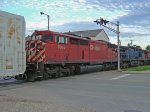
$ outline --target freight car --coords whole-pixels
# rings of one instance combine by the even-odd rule
[[[1,78],[9,76],[12,77],[16,75],[17,74],[23,74],[25,71],[26,66],[26,62],[25,41],[25,21],[23,16],[16,15],[2,11],[0,11],[0,76]]]

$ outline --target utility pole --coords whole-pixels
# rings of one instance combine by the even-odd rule
[[[117,50],[118,52],[118,71],[122,70],[120,68],[120,44],[119,33],[120,35],[119,28],[119,21],[117,21],[117,33],[116,31],[117,35],[117,40],[118,46],[117,44],[118,48]]]
[[[48,32],[49,30],[50,17],[49,15],[44,13],[45,12],[40,12],[41,15],[46,15],[48,20]]]
[[[133,44],[133,40],[131,40],[131,47]]]
[[[106,20],[100,17],[100,19],[98,19],[95,21],[93,21],[97,23],[97,26],[99,23],[99,25],[104,27],[108,29],[117,34],[117,57],[118,67],[118,71],[122,70],[120,68],[120,41],[119,37],[120,33],[119,28],[119,21],[116,22],[118,23],[114,23]]]

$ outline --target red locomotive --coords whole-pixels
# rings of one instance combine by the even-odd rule
[[[27,67],[26,72],[27,78],[30,82],[37,78],[41,78],[39,79],[50,77],[59,77],[64,75],[77,74],[81,72],[81,66],[83,69],[83,67],[87,68],[87,66],[96,67],[95,65],[102,65],[103,63],[103,68],[107,69],[105,68],[113,69],[116,67],[117,63],[117,55],[116,48],[114,47],[108,47],[112,44],[102,41],[96,41],[86,38],[81,38],[81,37],[68,34],[59,33],[51,31],[35,31],[32,35],[30,40],[26,41],[26,51]],[[98,67],[100,70],[99,66],[96,66]]]
[[[117,46],[107,42],[95,40],[92,40],[88,38],[85,38],[78,36],[50,31],[35,31],[32,35],[30,40],[26,41],[26,53],[27,67],[25,73],[26,76],[28,81],[33,81],[36,79],[46,79],[49,77],[55,77],[68,76],[72,74],[77,74],[93,70],[93,71],[98,70],[105,70],[116,69],[117,65]],[[133,47],[121,46],[120,49],[120,56],[121,60],[120,63],[122,68],[126,68],[130,66],[136,66],[146,64],[150,64],[150,52],[148,51],[143,52],[145,51]]]

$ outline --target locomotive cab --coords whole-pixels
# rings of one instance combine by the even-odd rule
[[[39,40],[46,43],[47,42],[51,42],[49,43],[54,42],[54,38],[53,33],[50,32],[52,31],[36,31],[31,35],[30,40]]]
[[[45,34],[44,36],[43,34],[39,40],[43,41],[41,42],[49,43],[53,43],[54,42],[54,38],[52,34]]]
[[[51,44],[49,43],[54,43],[54,38],[53,34],[49,34],[47,30],[47,32],[45,31],[40,31],[42,32],[38,31],[35,31],[29,39],[27,39],[26,44],[27,61],[28,62],[32,63],[37,62],[43,62],[45,61],[44,57],[45,59],[45,51],[46,43]]]

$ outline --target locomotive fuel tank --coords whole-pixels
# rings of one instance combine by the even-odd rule
[[[87,73],[94,72],[98,71],[97,72],[103,69],[103,66],[101,65],[85,65],[87,66],[82,65],[81,67],[80,65],[80,74]]]

